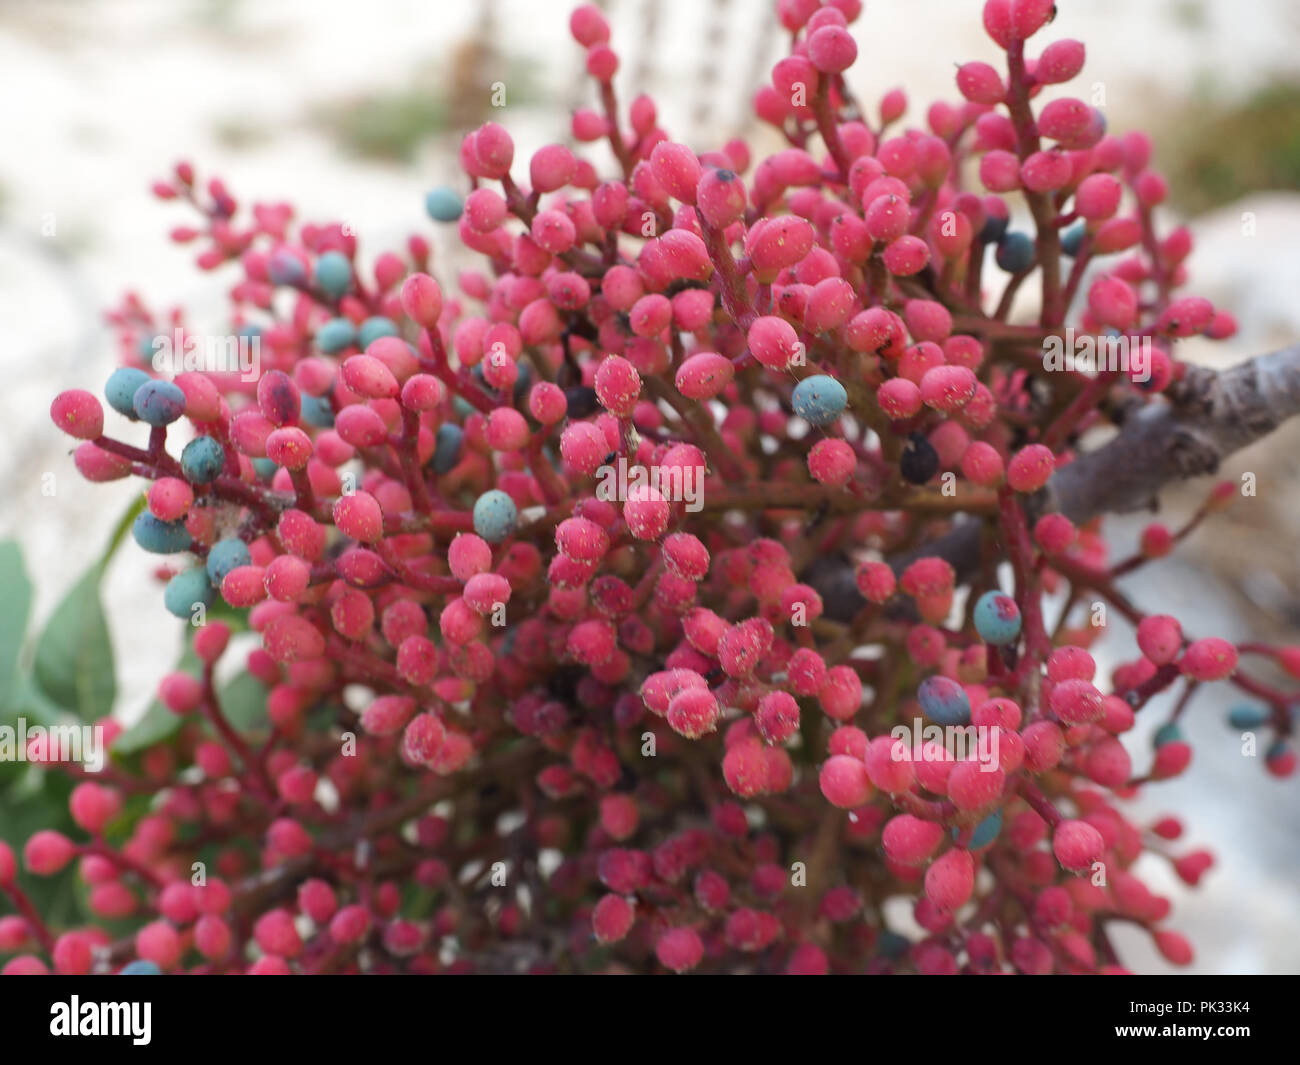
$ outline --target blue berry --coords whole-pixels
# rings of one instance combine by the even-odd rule
[[[192,546],[192,539],[183,520],[168,522],[161,521],[147,510],[141,512],[135,519],[132,526],[132,534],[138,545],[146,551],[159,554],[170,554],[187,550]]]
[[[1230,709],[1228,715],[1228,723],[1234,730],[1245,731],[1257,728],[1265,723],[1269,718],[1269,712],[1264,708],[1251,705],[1239,705]]]
[[[971,710],[968,696],[960,684],[948,677],[937,675],[924,679],[918,689],[918,699],[924,713],[931,721],[944,726],[964,726],[970,723]]]
[[[330,297],[338,299],[347,292],[352,282],[352,267],[347,257],[338,251],[327,251],[318,258],[315,268],[314,279],[317,286]]]
[[[267,458],[253,458],[252,463],[253,469],[259,478],[264,481],[270,480],[278,467],[274,461]]]
[[[981,638],[987,643],[999,646],[1012,644],[1021,632],[1021,614],[1013,598],[997,591],[988,591],[977,600],[973,612],[974,625]]]
[[[508,537],[515,529],[518,517],[517,509],[511,497],[502,491],[494,489],[483,493],[476,502],[473,509],[473,523],[475,531],[484,539],[491,543],[499,543]]]
[[[182,472],[186,480],[194,484],[207,484],[215,480],[221,473],[225,460],[225,453],[221,444],[212,437],[200,436],[189,442],[182,451],[180,462]]]
[[[273,253],[269,259],[267,268],[269,278],[273,284],[297,286],[302,284],[306,279],[306,270],[301,260],[291,252],[282,249]]]
[[[164,604],[168,612],[179,618],[189,620],[193,617],[194,607],[201,603],[205,608],[213,602],[214,590],[203,567],[196,565],[172,577],[164,589]]]
[[[901,476],[911,484],[925,484],[939,472],[940,460],[937,450],[924,433],[914,432],[909,437],[900,456],[899,463],[899,471]]]
[[[1077,255],[1086,232],[1086,224],[1081,221],[1076,223],[1064,231],[1061,236],[1061,245],[1063,253],[1068,256],[1073,257]]]
[[[133,402],[134,394],[151,379],[147,373],[135,368],[124,367],[116,370],[110,375],[104,390],[107,402],[115,410],[133,420],[137,418]]]
[[[991,215],[987,215],[977,238],[984,244],[991,244],[999,242],[1007,230],[1010,218]]]
[[[177,420],[183,415],[186,404],[186,398],[183,391],[173,383],[168,381],[151,379],[140,386],[133,396],[133,404],[137,417],[153,426],[165,426]]]
[[[444,186],[439,186],[429,191],[426,196],[425,203],[426,211],[434,221],[453,222],[460,218],[463,206],[460,196],[451,188]]]
[[[328,399],[304,394],[301,400],[301,417],[307,424],[322,428],[332,428],[335,420],[333,411]]]
[[[813,375],[799,382],[792,395],[792,404],[796,413],[814,426],[824,426],[836,420],[845,408],[847,401],[846,391],[839,381],[827,375]]]
[[[995,255],[995,261],[1002,270],[1014,274],[1024,272],[1032,266],[1035,258],[1035,249],[1033,240],[1026,234],[1018,231],[1005,233],[998,244]]]
[[[251,564],[251,555],[248,547],[242,540],[232,537],[220,540],[213,545],[208,554],[206,564],[206,574],[212,583],[219,586],[230,571],[238,567]]]
[[[460,426],[447,421],[438,427],[435,440],[435,449],[430,463],[436,474],[445,474],[455,467],[459,459],[464,434]]]
[[[359,345],[364,348],[381,337],[398,335],[397,325],[389,318],[382,316],[375,316],[366,319],[361,325],[358,335]]]
[[[162,970],[155,962],[142,959],[136,959],[126,965],[119,971],[119,975],[162,975]]]
[[[1184,736],[1180,726],[1176,723],[1170,722],[1157,729],[1153,737],[1153,745],[1158,747],[1171,742],[1184,742]]]
[[[1003,821],[1002,813],[999,809],[987,817],[976,825],[968,846],[968,850],[975,850],[988,845],[997,837],[1001,830]],[[958,838],[961,830],[959,826],[954,826],[950,831],[954,840]]]
[[[315,339],[317,347],[326,354],[336,354],[356,343],[357,337],[356,328],[348,318],[338,317],[325,322],[317,331]]]
[[[911,946],[911,941],[904,936],[886,928],[880,932],[877,941],[877,945],[881,952],[888,957],[898,957],[905,953]]]

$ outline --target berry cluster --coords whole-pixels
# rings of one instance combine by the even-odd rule
[[[199,246],[198,267],[229,278],[233,328],[260,351],[259,373],[151,370],[153,337],[187,326],[130,296],[114,315],[124,362],[104,388],[114,413],[150,428],[142,447],[108,435],[101,401],[85,390],[61,393],[51,409],[88,481],[140,476],[152,482],[132,534],[141,549],[166,556],[164,606],[191,623],[194,668],[165,676],[158,693],[179,727],[75,786],[69,805],[81,838],[38,831],[22,851],[28,874],[51,876],[76,860],[89,893],[87,924],[52,930],[26,901],[12,854],[0,844],[0,886],[19,911],[0,920],[6,972],[169,971],[213,972],[452,971],[1118,972],[1109,924],[1141,926],[1171,963],[1192,957],[1133,863],[1155,851],[1193,885],[1212,861],[1204,850],[1169,854],[1181,823],[1136,824],[1121,808],[1142,784],[1183,773],[1192,755],[1176,724],[1199,684],[1230,680],[1258,701],[1233,713],[1232,728],[1271,730],[1268,770],[1291,773],[1289,695],[1243,673],[1238,654],[1265,655],[1300,677],[1300,650],[1193,637],[1173,617],[1144,614],[1114,584],[1231,500],[1221,486],[1185,529],[1149,528],[1140,556],[1112,564],[1099,528],[1052,511],[1046,487],[1087,430],[1179,381],[1178,338],[1231,335],[1233,319],[1203,299],[1179,295],[1191,236],[1155,227],[1166,187],[1143,134],[1110,135],[1101,112],[1079,99],[1038,95],[1079,75],[1086,49],[1073,39],[1036,46],[1053,14],[1052,0],[986,0],[983,23],[1007,62],[959,66],[954,100],[932,103],[921,126],[900,127],[908,99],[895,89],[871,112],[849,92],[860,0],[778,0],[791,45],[753,101],[785,146],[758,160],[739,139],[698,154],[663,131],[648,96],[619,109],[609,26],[594,5],[577,8],[569,22],[602,105],[572,115],[573,147],[551,143],[520,164],[508,131],[488,122],[460,144],[468,194],[435,188],[426,208],[485,261],[443,288],[423,236],[364,262],[343,224],[299,222],[285,203],[241,209],[227,187],[181,164],[154,192],[198,212],[172,239]],[[1150,345],[1148,373],[1051,371],[1042,352],[1068,323],[1080,333]],[[1136,626],[1135,658],[1104,679],[1087,648],[1101,630],[1070,611],[1050,623],[1046,597],[1068,587],[1073,605],[1103,604]],[[241,666],[265,690],[266,722],[238,728],[224,711],[213,674],[245,627],[261,638]],[[1151,698],[1175,685],[1184,691],[1149,758],[1120,741]],[[986,525],[984,556],[972,572],[940,552],[944,532],[962,520]],[[845,612],[812,573],[839,558],[860,595]],[[1036,321],[1010,324],[1012,301],[1027,280],[1042,293]],[[910,898],[915,925],[891,928],[885,903]]]

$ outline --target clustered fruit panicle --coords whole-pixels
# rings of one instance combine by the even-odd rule
[[[1144,403],[1180,378],[1179,338],[1233,334],[1230,314],[1180,292],[1191,237],[1156,227],[1165,187],[1144,134],[1108,132],[1101,111],[1072,96],[1039,97],[1081,73],[1084,44],[1047,38],[1052,0],[986,0],[982,21],[1006,62],[959,65],[955,93],[904,127],[907,96],[894,89],[872,110],[848,89],[860,0],[778,0],[791,45],[753,104],[785,146],[759,159],[739,139],[700,153],[668,137],[646,95],[619,108],[609,25],[593,5],[570,19],[601,105],[572,115],[572,139],[518,161],[507,129],[488,122],[460,143],[467,193],[435,188],[426,206],[483,264],[438,282],[424,236],[365,260],[344,224],[301,222],[284,202],[241,207],[225,185],[182,164],[154,192],[192,207],[198,220],[171,233],[229,286],[233,329],[260,346],[259,374],[152,370],[154,335],[190,326],[129,296],[112,316],[123,350],[104,397],[68,390],[51,407],[88,481],[140,476],[152,483],[132,533],[142,549],[165,556],[163,605],[188,623],[198,668],[164,676],[158,692],[180,727],[71,792],[77,838],[37,831],[20,855],[27,874],[49,877],[76,861],[89,898],[85,924],[51,929],[26,901],[11,850],[0,844],[0,887],[18,911],[0,920],[6,972],[150,970],[245,972],[556,970],[1077,973],[1122,971],[1106,930],[1113,920],[1145,928],[1167,960],[1185,964],[1192,952],[1133,865],[1155,851],[1193,884],[1211,863],[1204,850],[1169,856],[1181,822],[1135,823],[1121,805],[1145,783],[1181,774],[1192,756],[1172,716],[1148,755],[1120,742],[1151,697],[1172,687],[1232,681],[1257,701],[1233,713],[1233,728],[1271,730],[1267,769],[1290,774],[1290,698],[1239,670],[1240,648],[1130,603],[1112,581],[1162,553],[1232,495],[1220,487],[1185,530],[1151,526],[1138,558],[1113,563],[1096,521],[1078,528],[1040,493],[1119,394]],[[1042,346],[1066,327],[1151,345],[1150,373],[1047,371]],[[1134,657],[1105,678],[1087,649],[1100,628],[1046,617],[1045,598],[1066,586],[1136,626]],[[242,665],[266,693],[266,723],[244,730],[228,721],[212,678],[242,628],[261,637]],[[975,575],[928,549],[956,519],[985,522],[987,555]],[[862,598],[848,615],[830,609],[810,565],[841,556]],[[1041,294],[1036,321],[1006,320],[1023,283]],[[981,746],[962,751],[912,722],[978,734]],[[1248,646],[1299,677],[1300,649]],[[890,927],[884,905],[910,898],[914,927]]]

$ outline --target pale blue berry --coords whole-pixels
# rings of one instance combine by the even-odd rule
[[[475,503],[473,510],[473,523],[475,532],[490,543],[498,543],[506,539],[515,529],[518,517],[517,508],[510,496],[503,491],[494,489],[482,494]]]
[[[803,379],[796,385],[792,397],[792,404],[796,413],[814,426],[823,426],[834,422],[844,410],[847,402],[847,394],[842,384],[831,376],[820,374]]]

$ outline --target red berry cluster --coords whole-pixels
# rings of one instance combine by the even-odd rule
[[[1178,290],[1191,237],[1154,224],[1165,189],[1143,134],[1110,135],[1099,111],[1077,98],[1036,99],[1081,72],[1085,46],[1071,39],[1036,45],[1053,14],[1052,0],[986,0],[983,23],[1007,62],[959,66],[956,99],[932,104],[921,126],[900,127],[907,97],[891,91],[873,116],[848,90],[860,0],[778,0],[791,45],[754,103],[785,146],[758,160],[739,139],[702,154],[670,139],[645,95],[619,110],[609,24],[593,5],[570,18],[602,106],[573,114],[575,149],[553,143],[517,165],[511,135],[491,122],[464,137],[459,157],[471,191],[434,190],[428,204],[486,264],[440,286],[423,236],[363,263],[344,224],[299,222],[286,203],[240,207],[220,180],[202,186],[184,163],[154,191],[198,211],[172,238],[201,245],[197,266],[229,278],[233,327],[261,343],[258,375],[187,370],[163,388],[145,354],[154,335],[187,325],[130,297],[112,317],[131,377],[109,382],[113,407],[152,426],[146,447],[107,437],[99,400],[78,390],[54,400],[55,423],[80,440],[75,464],[89,480],[151,478],[142,546],[194,556],[168,583],[167,608],[192,618],[196,669],[164,677],[159,693],[180,729],[76,786],[70,805],[81,839],[39,831],[23,850],[27,872],[46,877],[77,859],[94,921],[55,931],[27,904],[10,851],[0,847],[0,884],[19,912],[0,921],[7,972],[114,970],[133,957],[167,970],[211,972],[669,970],[928,973],[1121,971],[1106,929],[1116,920],[1144,927],[1172,963],[1192,957],[1133,863],[1182,835],[1179,821],[1137,824],[1121,808],[1143,783],[1183,772],[1192,754],[1176,723],[1199,684],[1228,679],[1264,703],[1272,772],[1291,773],[1289,696],[1238,670],[1239,649],[1270,656],[1300,677],[1300,651],[1190,637],[1172,617],[1142,613],[1113,581],[1164,552],[1233,494],[1220,488],[1184,530],[1149,529],[1138,557],[1112,564],[1096,521],[1078,528],[1040,492],[1122,396],[1141,404],[1180,378],[1179,337],[1231,335],[1232,317]],[[1136,625],[1136,659],[1102,679],[1088,650],[1097,625],[1047,622],[1044,598],[1066,586]],[[1076,328],[1151,345],[1148,375],[1048,369],[1043,348]],[[261,636],[242,664],[267,695],[265,725],[235,727],[213,682],[234,631]],[[1148,758],[1120,742],[1150,698],[1176,684],[1185,692]],[[936,547],[956,521],[988,525],[984,563],[969,573]],[[858,596],[846,612],[812,574],[838,558]],[[1015,294],[1031,278],[1042,298],[1035,322],[1008,322]],[[1211,860],[1199,850],[1170,858],[1180,877],[1195,884]],[[914,925],[891,928],[885,904],[910,898]],[[180,418],[198,437],[175,457]],[[994,583],[999,561],[1015,575],[1008,595]],[[954,751],[955,728],[977,747]]]

